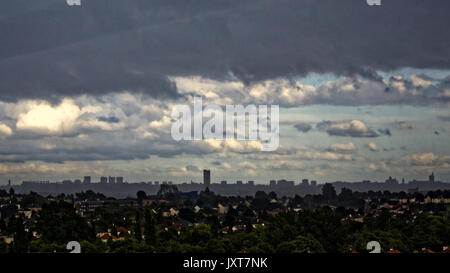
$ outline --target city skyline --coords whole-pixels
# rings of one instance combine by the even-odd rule
[[[330,181],[317,181],[316,179],[312,178],[299,177],[298,180],[291,180],[284,177],[273,178],[268,178],[267,181],[262,181],[248,180],[239,179],[235,180],[229,180],[223,177],[216,177],[215,180],[211,179],[211,170],[202,170],[202,175],[198,181],[186,178],[186,179],[178,181],[174,181],[166,179],[156,180],[129,181],[122,176],[101,176],[97,178],[90,176],[84,176],[81,178],[66,179],[52,181],[48,180],[37,179],[18,181],[15,183],[9,179],[5,185],[0,184],[0,186],[9,186],[20,185],[20,183],[49,183],[72,184],[83,184],[87,185],[92,184],[134,184],[145,183],[150,185],[175,184],[203,184],[205,188],[211,185],[228,185],[232,184],[243,185],[268,185],[277,184],[280,182],[295,185],[316,185],[335,182],[356,183],[364,182],[379,183],[387,183],[392,182],[396,184],[406,184],[412,182],[424,182],[426,181],[430,183],[438,182],[449,183],[448,181],[442,181],[437,178],[437,180],[433,171],[426,179],[420,179],[414,178],[410,180],[407,180],[403,177],[399,178],[390,176],[383,180],[372,180],[368,178],[357,181],[347,181],[336,178],[336,180]]]
[[[315,180],[311,180],[304,178],[297,181],[282,179],[283,178],[271,179],[265,183],[256,183],[252,180],[246,181],[239,180],[233,181],[222,180],[219,182],[211,179],[211,170],[203,170],[203,182],[196,182],[192,180],[190,182],[156,181],[127,182],[123,177],[118,177],[104,176],[100,177],[100,181],[92,183],[94,180],[89,176],[84,176],[83,180],[79,179],[73,180],[64,180],[61,182],[39,181],[24,181],[19,185],[11,185],[9,180],[8,186],[0,186],[0,190],[9,190],[13,188],[15,192],[25,194],[33,192],[47,196],[58,196],[62,194],[71,194],[79,192],[90,191],[96,192],[120,198],[125,198],[132,197],[139,191],[143,191],[150,195],[154,195],[161,191],[165,186],[174,187],[179,191],[197,195],[200,191],[213,192],[221,195],[230,196],[252,196],[261,191],[268,193],[273,191],[278,194],[289,196],[297,195],[304,196],[310,194],[316,194],[328,183],[334,186],[338,192],[345,189],[357,192],[367,192],[371,191],[380,192],[389,191],[391,192],[426,193],[437,190],[446,190],[450,189],[450,183],[439,181],[432,172],[429,176],[427,180],[419,180],[415,179],[411,181],[400,180],[394,177],[389,176],[386,180],[380,182],[367,180],[350,182],[340,181],[328,181],[319,183]]]

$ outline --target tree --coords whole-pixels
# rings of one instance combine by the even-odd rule
[[[318,240],[311,236],[299,236],[294,240],[280,243],[277,248],[277,252],[280,253],[325,253],[325,250]]]
[[[209,225],[205,224],[199,224],[193,228],[190,233],[188,241],[192,244],[195,245],[202,245],[202,246],[208,242],[211,238],[211,230]]]
[[[30,244],[30,252],[35,253],[65,253],[70,252],[66,249],[67,243],[60,243],[44,241],[43,239],[38,239],[36,240],[32,240]],[[82,246],[81,249],[83,253],[84,251],[83,247]]]
[[[178,215],[180,218],[190,222],[194,222],[196,217],[196,213],[190,208],[181,208]]]
[[[22,215],[19,215],[19,216],[15,218],[14,225],[14,231],[15,229],[14,236],[14,240],[12,244],[14,253],[27,253],[29,250],[29,240],[27,232],[25,231],[25,227],[23,222],[24,220]]]
[[[139,248],[139,246],[135,240],[131,238],[126,238],[128,239],[117,241],[112,241],[108,242],[108,246],[109,248],[108,252],[113,253],[134,253],[141,252]]]
[[[134,236],[139,243],[142,241],[142,237],[141,222],[141,218],[139,209],[136,213],[136,220],[134,228]]]
[[[93,242],[86,241],[82,241],[80,242],[81,250],[82,253],[102,253],[106,252],[107,249],[105,244],[104,244],[99,240],[97,240]]]
[[[7,226],[6,227],[6,223],[4,219],[2,219],[4,218],[0,216],[0,231],[5,231]]]
[[[277,196],[275,192],[273,191],[271,191],[268,196],[270,199],[277,199]]]
[[[246,231],[247,233],[251,233],[253,231],[253,227],[252,223],[250,219],[247,219],[246,224]]]
[[[217,237],[218,237],[219,228],[220,224],[218,217],[214,215],[209,215],[206,220],[209,225],[210,225],[211,233],[212,237],[216,238]]]
[[[295,206],[300,205],[302,204],[303,200],[300,196],[296,194],[293,200],[293,202]]]
[[[342,188],[341,192],[338,197],[338,201],[340,202],[340,204],[352,203],[351,202],[353,199],[353,194],[352,190],[346,188]]]
[[[269,196],[263,191],[258,191],[255,193],[255,197],[252,203],[252,204],[257,210],[261,210],[267,208],[268,204],[270,203]]]
[[[144,235],[146,244],[151,245],[155,245],[156,241],[156,223],[155,218],[152,211],[150,209],[146,209],[144,213],[145,222],[144,231]]]
[[[233,226],[236,224],[236,223],[238,215],[238,211],[231,206],[230,206],[227,213],[225,217],[224,224],[225,225],[229,227],[229,231],[231,234]]]
[[[142,200],[147,199],[147,194],[143,191],[141,190],[136,193],[138,194],[136,194],[139,205],[142,205]]]
[[[4,239],[0,239],[0,254],[3,254],[8,252],[8,245],[5,241]]]
[[[75,208],[70,204],[63,201],[53,202],[47,204],[43,204],[36,225],[36,230],[41,234],[41,238],[46,241],[60,243],[66,243],[73,240],[78,241],[87,240],[89,241],[95,239],[95,234],[83,217],[76,213]]]
[[[331,183],[327,183],[323,186],[322,190],[322,194],[325,200],[328,202],[336,200],[337,196],[336,191],[334,187]]]

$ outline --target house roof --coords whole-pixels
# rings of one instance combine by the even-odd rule
[[[116,228],[117,232],[128,232],[129,230],[127,228],[120,226],[119,226]]]

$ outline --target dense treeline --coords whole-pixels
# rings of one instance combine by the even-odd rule
[[[13,242],[7,244],[0,239],[0,253],[13,252],[67,252],[66,245],[69,241],[80,241],[82,252],[103,253],[127,252],[264,253],[343,253],[351,251],[366,252],[367,243],[374,240],[380,242],[383,251],[396,250],[407,253],[420,252],[425,248],[439,253],[444,246],[450,246],[450,235],[449,204],[424,203],[425,196],[420,193],[409,194],[403,193],[377,192],[359,193],[344,189],[338,195],[331,185],[327,183],[322,190],[322,194],[290,198],[277,198],[275,193],[257,192],[254,197],[222,197],[208,191],[204,192],[195,200],[179,200],[175,188],[161,189],[156,200],[162,199],[166,202],[154,202],[149,207],[142,204],[149,197],[142,191],[137,193],[137,206],[122,206],[114,202],[96,208],[94,213],[82,216],[67,199],[67,195],[54,198],[45,198],[35,193],[21,196],[15,195],[13,191],[0,193],[11,198],[1,209],[0,232],[13,234]],[[104,195],[88,191],[69,197],[84,200],[109,200]],[[41,210],[26,218],[18,210],[18,205],[23,208],[39,206]],[[389,202],[407,207],[398,213],[379,205]],[[428,192],[427,197],[449,197],[449,191]],[[227,211],[221,214],[215,208],[220,204],[229,204]],[[177,207],[177,216],[164,216],[163,212]],[[391,199],[409,198],[406,205]],[[98,237],[102,234],[108,234],[108,239]],[[236,226],[244,227],[235,230]]]
[[[80,241],[83,252],[164,252],[227,253],[289,253],[346,252],[350,250],[365,252],[367,242],[374,240],[379,241],[383,251],[394,249],[404,252],[417,252],[425,248],[440,252],[443,245],[450,245],[450,222],[446,216],[421,214],[416,217],[406,214],[396,217],[384,210],[377,218],[370,215],[365,217],[363,223],[342,221],[338,215],[328,207],[298,212],[287,212],[268,217],[268,224],[262,227],[252,228],[229,234],[218,234],[217,219],[210,218],[209,221],[183,230],[179,234],[167,220],[157,216],[149,209],[135,210],[136,215],[143,218],[135,221],[133,235],[120,240],[103,243],[95,235],[95,224],[89,223],[82,217],[76,214],[74,208],[62,201],[58,203],[54,202],[44,206],[34,229],[41,234],[41,238],[32,240],[30,231],[25,231],[20,217],[10,224],[15,226],[10,228],[15,230],[14,241],[9,247],[0,241],[0,252],[67,252],[66,243],[72,240]]]

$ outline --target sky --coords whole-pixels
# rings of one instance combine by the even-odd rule
[[[5,185],[10,178],[15,185],[24,180],[43,180],[58,181],[91,175],[96,182],[102,176],[122,176],[129,182],[152,181],[201,182],[201,169],[211,169],[213,182],[243,180],[266,184],[272,179],[332,181],[383,181],[390,176],[405,180],[424,179],[433,171],[437,180],[450,181],[450,37],[449,0],[382,0],[382,6],[368,6],[365,0],[106,0],[81,0],[82,6],[68,6],[64,0],[0,0],[0,182]],[[172,110],[175,105],[191,105],[197,96],[202,96],[204,105],[280,105],[280,147],[274,151],[261,151],[258,141],[217,140],[175,141],[171,136]]]

